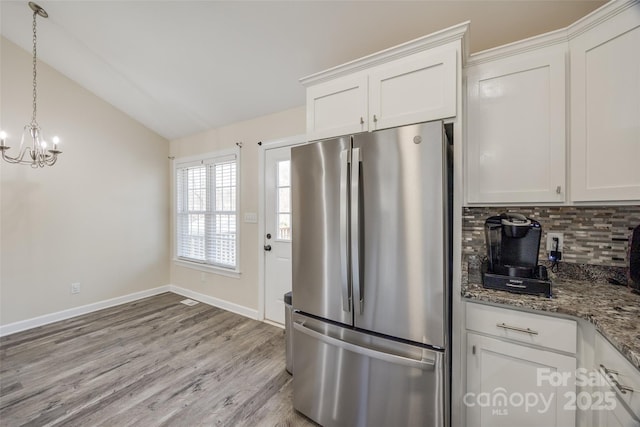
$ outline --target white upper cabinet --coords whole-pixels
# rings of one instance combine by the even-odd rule
[[[640,201],[640,2],[620,2],[626,5],[625,9],[601,21],[587,22],[582,33],[570,40],[571,62],[571,188],[572,199],[579,202],[608,201]]]
[[[307,122],[307,132],[310,139],[320,139],[333,136],[362,132],[368,130],[367,75],[361,72],[339,78],[307,88],[307,102],[306,106]]]
[[[460,85],[460,71],[463,45],[462,39],[468,28],[468,23],[464,23],[331,69],[302,79],[301,83],[307,87],[307,139],[314,140],[360,132],[377,130],[433,120],[455,117],[457,113],[458,89]]]
[[[392,63],[375,68],[369,76],[369,130],[376,130],[456,116],[456,108],[457,54],[455,46],[440,52],[422,52]]]
[[[464,153],[466,203],[481,205],[508,203],[527,204],[550,203],[602,203],[610,202],[639,203],[640,197],[640,0],[621,0],[610,2],[569,27],[473,55],[466,64],[466,121]]]
[[[466,69],[467,81],[466,141],[467,199],[468,203],[517,203],[564,202],[566,193],[565,178],[565,81],[566,43],[561,43],[553,46],[528,50],[524,53],[502,55],[499,49],[490,54],[498,55],[497,59],[485,60]]]

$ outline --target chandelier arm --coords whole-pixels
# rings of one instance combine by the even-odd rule
[[[48,158],[47,163],[45,163],[49,166],[53,166],[56,163],[57,159],[57,155],[55,155],[53,156]]]
[[[32,162],[23,160],[28,150],[31,152],[31,148],[27,146],[26,146],[21,148],[21,149],[16,157],[8,156],[6,153],[6,149],[2,149],[2,155],[3,159],[11,163],[30,164]]]
[[[32,164],[32,161],[23,160],[22,156],[18,157],[14,157],[8,156],[3,151],[2,156],[3,159],[9,163],[18,164]]]

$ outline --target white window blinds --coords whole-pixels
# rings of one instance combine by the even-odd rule
[[[176,229],[177,245],[176,250],[178,259],[236,270],[237,264],[237,162],[236,155],[211,158],[204,160],[176,165]]]

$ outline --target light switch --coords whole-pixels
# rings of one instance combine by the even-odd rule
[[[245,214],[244,212],[244,222],[247,223],[257,223],[257,213],[246,212]]]

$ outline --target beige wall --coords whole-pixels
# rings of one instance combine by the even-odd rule
[[[305,107],[300,107],[289,110],[226,126],[188,137],[171,141],[171,155],[177,158],[212,152],[223,149],[233,148],[236,142],[242,142],[240,170],[240,234],[240,262],[241,276],[237,279],[191,269],[171,264],[171,284],[197,292],[254,310],[259,309],[258,265],[261,252],[258,237],[258,224],[244,223],[243,218],[245,212],[259,213],[258,199],[259,189],[262,180],[258,175],[259,141],[268,141],[305,133]]]
[[[169,142],[149,130],[41,62],[38,69],[38,120],[46,135],[60,134],[63,153],[54,167],[35,170],[27,166],[2,163],[0,167],[0,233],[1,245],[0,268],[0,321],[3,325],[168,284],[169,234]],[[23,126],[31,119],[31,55],[2,37],[1,55],[0,127],[11,135],[7,145],[15,146]],[[81,283],[80,294],[69,294],[72,281]]]

